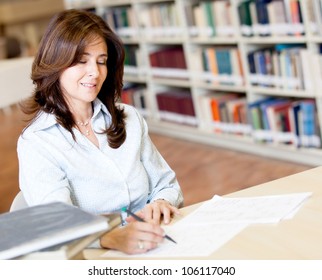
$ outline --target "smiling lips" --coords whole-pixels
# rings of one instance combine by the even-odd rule
[[[84,87],[91,88],[97,87],[96,86],[96,84],[88,83],[81,83]]]

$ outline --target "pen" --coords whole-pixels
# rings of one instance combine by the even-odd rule
[[[131,216],[136,220],[141,222],[145,222],[145,220],[138,216],[136,214],[124,207],[123,206],[122,211],[123,211],[127,213]],[[170,237],[171,236],[165,235],[164,237],[169,240],[176,244],[178,243]]]

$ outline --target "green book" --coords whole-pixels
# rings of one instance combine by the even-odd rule
[[[212,7],[212,1],[201,2],[202,8],[206,17],[207,24],[212,30],[212,36],[216,36],[216,31],[215,20]]]
[[[238,12],[240,20],[240,24],[243,25],[252,26],[252,22],[250,10],[250,3],[253,1],[249,0],[248,0],[241,2],[238,6]]]
[[[129,24],[127,14],[127,8],[121,8],[120,11],[121,20],[122,24],[122,27],[129,27]]]

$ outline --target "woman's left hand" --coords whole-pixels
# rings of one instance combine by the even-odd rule
[[[158,199],[148,204],[140,211],[137,214],[141,217],[147,222],[153,222],[151,223],[160,224],[162,220],[164,224],[169,224],[173,215],[180,215],[180,211],[175,207],[171,205],[168,201],[160,199]],[[130,217],[126,220],[131,223],[131,218]]]

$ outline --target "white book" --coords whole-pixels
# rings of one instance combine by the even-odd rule
[[[283,1],[274,1],[267,4],[267,9],[269,21],[272,36],[273,35],[287,35],[288,28],[285,10],[285,7]]]
[[[70,241],[62,243],[34,252],[20,256],[14,259],[23,260],[56,260],[79,259],[83,259],[83,250],[87,248],[94,248],[99,247],[99,238],[106,232],[105,230],[99,232],[82,237],[75,240]],[[122,221],[120,214],[112,213],[114,214],[108,214],[103,216],[108,218],[109,230],[110,230],[120,225]]]
[[[193,7],[194,20],[196,25],[196,27],[198,30],[198,36],[201,37],[208,37],[211,35],[208,29],[209,29],[207,23],[206,19],[206,15],[204,13],[203,9],[201,5],[198,5]]]
[[[312,69],[311,65],[313,65],[313,61],[311,59],[311,54],[309,50],[307,49],[300,49],[300,56],[301,60],[303,77],[304,87],[305,90],[309,91],[313,89],[313,82],[312,77],[313,77],[312,73]]]
[[[39,205],[3,214],[0,215],[0,259],[10,259],[30,253],[74,240],[87,236],[110,230],[109,220],[108,217],[100,216],[88,213],[76,207],[60,202],[54,202],[52,203]]]
[[[317,31],[318,34],[322,34],[322,29],[321,31],[322,25],[322,4],[320,0],[313,0],[313,12],[315,19]]]
[[[211,99],[212,95],[208,93],[209,94],[200,95],[198,98],[198,100],[200,111],[201,116],[200,117],[201,124],[202,124],[204,129],[208,131],[212,131],[212,127],[211,124],[213,120],[212,116],[211,107]]]
[[[83,237],[67,242],[56,245],[37,251],[26,254],[13,259],[20,260],[57,260],[78,259],[83,259],[82,252],[85,248],[90,248],[89,246],[97,240],[106,231],[103,231]]]

